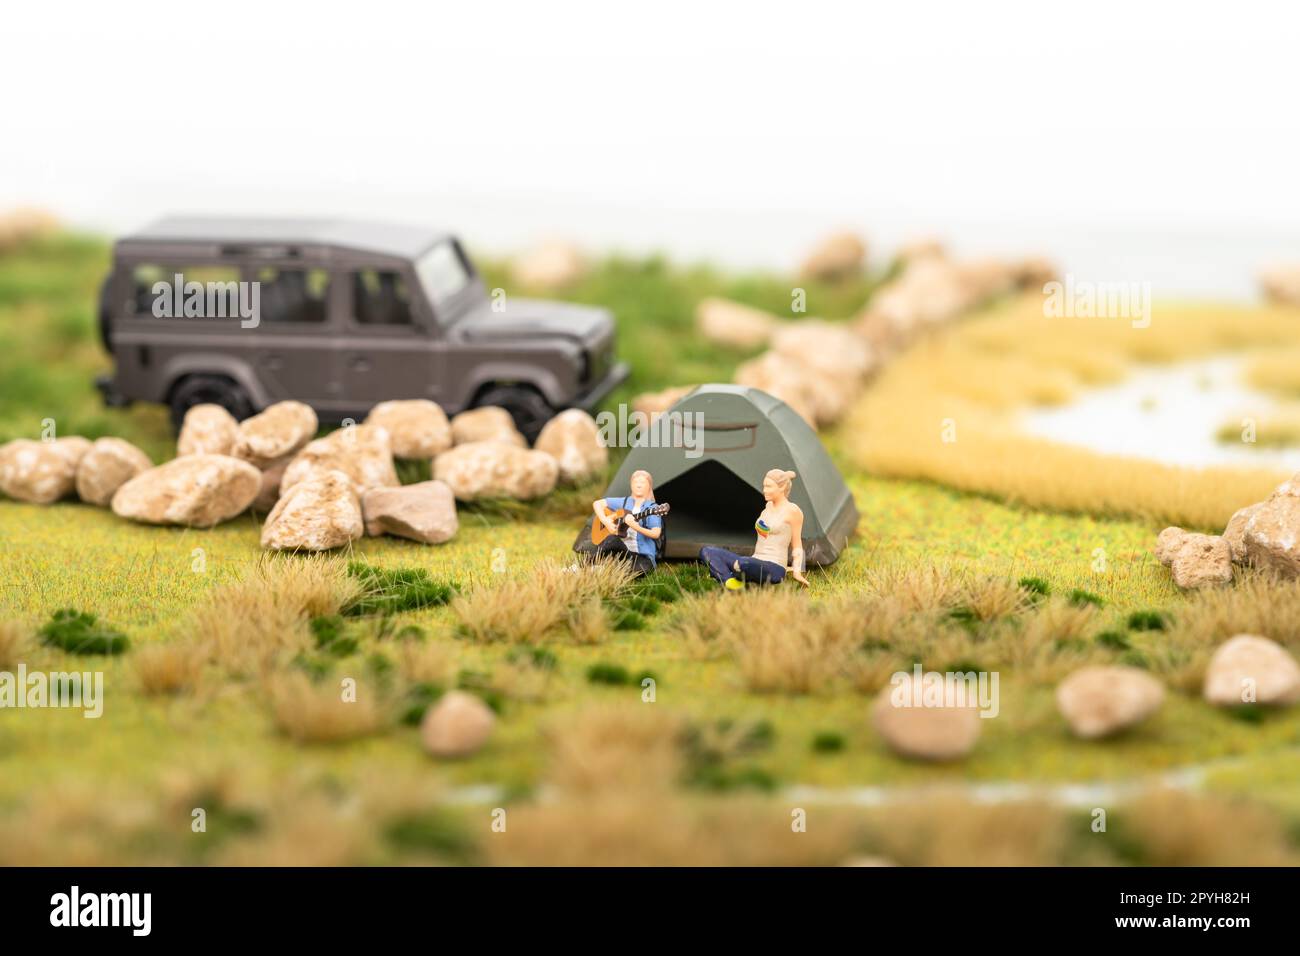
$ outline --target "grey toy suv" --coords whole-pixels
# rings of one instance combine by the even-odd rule
[[[488,293],[458,241],[450,235],[403,226],[311,220],[168,219],[116,242],[113,269],[101,288],[100,320],[103,343],[115,360],[115,372],[95,382],[109,405],[122,406],[134,400],[167,403],[177,425],[191,405],[213,401],[241,419],[278,400],[295,399],[311,405],[325,423],[362,418],[375,403],[392,399],[433,399],[450,414],[478,405],[503,405],[530,439],[555,412],[566,407],[592,408],[627,377],[627,365],[615,361],[613,317],[603,309]]]

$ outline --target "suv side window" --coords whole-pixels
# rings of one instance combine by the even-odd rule
[[[410,295],[403,275],[397,271],[377,270],[360,270],[352,274],[355,319],[359,324],[394,326],[412,326],[413,320]]]
[[[257,270],[255,278],[259,285],[261,321],[276,324],[322,323],[326,320],[331,275],[323,269],[261,267]]]
[[[237,296],[241,276],[238,268],[214,265],[166,265],[150,263],[143,263],[132,266],[130,297],[127,304],[136,318],[187,318],[186,299],[191,299],[190,309],[198,308],[204,318],[238,313],[227,308],[232,305],[237,308],[238,300],[231,301],[231,295]],[[200,301],[186,296],[185,285],[196,282],[205,287]]]

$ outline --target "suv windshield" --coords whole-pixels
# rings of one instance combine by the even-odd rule
[[[438,244],[425,253],[416,263],[416,271],[422,285],[440,321],[445,320],[444,309],[446,304],[471,283],[471,276],[455,244],[449,240]]]

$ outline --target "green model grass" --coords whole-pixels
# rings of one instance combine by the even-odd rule
[[[1206,706],[1194,693],[1174,690],[1157,718],[1117,740],[1085,743],[1070,736],[1055,709],[1051,683],[1011,670],[1001,674],[1001,715],[989,721],[973,756],[945,767],[907,763],[889,753],[870,724],[871,695],[842,686],[809,695],[750,692],[733,659],[693,654],[677,630],[682,596],[703,590],[714,600],[747,600],[716,593],[697,567],[669,567],[605,608],[613,628],[596,644],[556,641],[541,648],[458,639],[453,600],[478,588],[522,584],[542,561],[569,560],[573,538],[603,485],[598,481],[534,504],[488,503],[460,509],[460,532],[436,548],[391,538],[363,538],[343,558],[370,592],[358,606],[310,623],[315,647],[301,665],[317,682],[354,678],[364,691],[381,694],[406,641],[442,645],[455,660],[454,676],[383,701],[391,720],[382,733],[331,745],[300,745],[278,732],[260,683],[210,676],[199,693],[144,695],[130,663],[138,649],[185,639],[186,615],[210,590],[241,579],[261,557],[258,519],[248,515],[207,531],[133,525],[104,509],[73,502],[47,507],[0,501],[0,617],[43,633],[24,656],[28,667],[105,672],[104,717],[88,721],[75,711],[0,712],[0,810],[39,805],[43,794],[86,783],[154,794],[173,771],[218,775],[229,768],[258,777],[318,775],[344,790],[364,784],[377,768],[399,780],[433,773],[450,785],[492,785],[493,801],[534,792],[546,775],[545,733],[557,722],[595,703],[642,700],[649,677],[657,706],[682,714],[694,728],[760,726],[760,739],[715,758],[691,752],[687,785],[692,791],[776,793],[787,787],[849,788],[1010,781],[1048,785],[1095,780],[1127,781],[1193,765],[1208,767],[1207,784],[1232,792],[1253,793],[1298,821],[1300,708],[1251,720]],[[1146,667],[1187,603],[1149,552],[1157,528],[1139,522],[1033,510],[923,482],[878,479],[851,467],[842,436],[831,432],[826,443],[849,483],[862,516],[858,534],[835,566],[811,574],[810,602],[852,595],[881,567],[923,567],[1019,582],[1028,615],[1038,603],[1060,600],[1097,609],[1091,652]],[[36,436],[51,418],[61,435],[120,435],[161,461],[175,453],[163,408],[104,409],[91,383],[109,364],[96,339],[93,310],[108,248],[98,240],[62,237],[0,259],[0,440]],[[730,296],[788,313],[789,285],[775,277],[736,279],[706,269],[678,270],[663,262],[614,259],[602,264],[565,298],[608,306],[619,319],[621,353],[634,371],[612,404],[640,391],[695,381],[727,380],[739,358],[690,336],[694,303],[708,293]],[[435,765],[420,747],[416,724],[426,708],[455,686],[481,692],[501,713],[491,745],[469,760]],[[468,854],[447,821],[402,817],[392,824],[388,839]],[[846,317],[866,298],[871,282],[807,288],[810,313]],[[494,683],[504,669],[523,667],[542,692],[511,696]],[[977,611],[955,607],[952,621],[975,639],[984,632]],[[96,636],[112,653],[86,658],[68,627]],[[504,284],[503,272],[493,268],[487,282]],[[407,480],[426,476],[407,466]]]

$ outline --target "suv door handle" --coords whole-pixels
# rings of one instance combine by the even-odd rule
[[[349,366],[352,370],[360,372],[370,371],[371,367],[370,360],[362,356],[355,356],[349,360]]]

